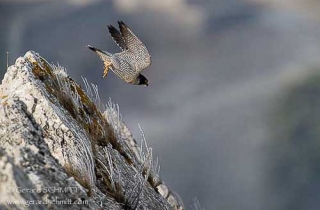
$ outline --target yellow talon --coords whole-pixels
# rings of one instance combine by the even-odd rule
[[[108,69],[106,68],[103,73],[103,78],[105,78],[108,72]]]
[[[112,62],[108,62],[110,63],[105,62],[105,68],[103,73],[103,77],[104,79],[107,75],[109,70],[110,65],[111,67]]]

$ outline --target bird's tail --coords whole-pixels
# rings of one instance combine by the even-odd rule
[[[86,46],[91,50],[95,52],[104,62],[110,62],[111,60],[111,58],[112,54],[106,51],[103,51],[90,45]]]

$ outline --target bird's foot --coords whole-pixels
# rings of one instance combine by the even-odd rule
[[[105,78],[107,76],[108,72],[108,68],[106,68],[103,73],[103,78]]]
[[[104,79],[107,75],[110,67],[112,63],[111,62],[109,63],[105,63],[105,68],[103,73],[103,77]]]

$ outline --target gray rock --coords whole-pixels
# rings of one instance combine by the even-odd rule
[[[165,194],[157,192],[160,185],[168,188],[160,178],[157,163],[152,158],[152,148],[148,147],[144,139],[139,147],[122,120],[116,105],[110,101],[107,105],[103,105],[100,100],[97,87],[84,80],[86,91],[81,88],[73,79],[69,77],[63,67],[50,64],[36,53],[30,51],[23,57],[18,58],[14,65],[9,67],[0,87],[0,209],[184,209],[180,197],[170,190]]]

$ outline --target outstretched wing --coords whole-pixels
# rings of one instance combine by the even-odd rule
[[[108,25],[109,32],[111,36],[115,42],[122,50],[123,51],[128,49],[128,48],[124,39],[121,34],[116,28],[111,25],[109,27]]]
[[[136,67],[136,72],[139,73],[145,68],[149,66],[151,64],[151,60],[150,55],[146,47],[141,41],[131,30],[124,22],[120,21],[118,21],[119,26],[121,34],[125,43],[128,48],[128,53],[132,53],[134,56],[135,63]]]
[[[126,44],[129,49],[133,49],[138,45],[142,45],[144,46],[142,42],[140,40],[130,29],[124,22],[120,21],[118,21],[119,26],[120,30],[121,33],[124,40]]]

